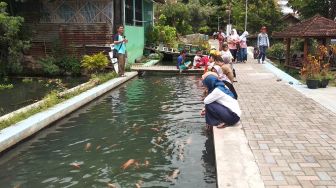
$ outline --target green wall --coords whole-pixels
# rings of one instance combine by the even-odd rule
[[[129,63],[134,63],[136,58],[141,57],[143,54],[145,40],[144,35],[144,27],[126,25],[125,28],[125,35],[128,40],[127,46],[128,62]]]
[[[126,25],[125,28],[125,35],[126,37],[129,41],[127,45],[128,61],[128,63],[134,63],[136,58],[143,56],[143,52],[145,44],[145,31],[152,22],[145,22],[142,27],[140,26],[136,26]],[[146,21],[152,21],[153,7],[153,2],[146,0],[142,0],[143,6],[143,20]]]

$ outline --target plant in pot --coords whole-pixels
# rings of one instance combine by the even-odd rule
[[[329,83],[329,81],[333,79],[334,77],[330,70],[330,61],[331,57],[335,52],[335,48],[334,46],[330,46],[330,51],[326,46],[322,45],[319,45],[317,51],[317,55],[321,65],[320,78],[321,76],[320,84],[319,88],[326,88]]]
[[[321,78],[319,87],[322,88],[326,88],[328,85],[330,80],[334,79],[334,75],[331,73],[330,68],[330,63],[325,63],[327,64],[323,64],[321,70],[320,74],[320,78]]]
[[[317,89],[319,85],[320,79],[320,62],[319,58],[309,55],[307,59],[304,61],[303,66],[300,71],[301,77],[305,80],[306,80],[307,87],[311,89]]]

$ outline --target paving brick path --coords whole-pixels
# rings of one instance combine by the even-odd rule
[[[249,63],[245,64],[234,65],[238,76],[235,86],[238,91],[240,104],[243,112],[241,123],[253,154],[259,167],[262,179],[266,187],[270,188],[277,187],[285,188],[303,187],[307,188],[312,187],[336,187],[336,115],[323,107],[311,99],[306,97],[283,82],[277,82],[277,78],[260,64],[256,64],[256,61],[252,60]]]

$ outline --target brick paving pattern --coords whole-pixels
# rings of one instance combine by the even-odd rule
[[[276,187],[283,188],[310,187],[327,188],[336,187],[336,115],[323,107],[311,99],[306,97],[283,82],[277,82],[277,78],[260,64],[256,64],[255,60],[248,63],[235,65],[238,81],[235,85],[239,95],[239,100],[243,113],[241,123],[251,149],[258,165],[265,187],[270,188]]]

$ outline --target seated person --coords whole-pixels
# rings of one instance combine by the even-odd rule
[[[198,50],[196,53],[195,57],[194,58],[193,64],[193,68],[200,68],[201,66],[205,66],[204,62],[202,61],[203,55],[202,56],[202,51]]]
[[[220,81],[214,73],[208,72],[202,76],[203,84],[207,87],[208,91],[208,96],[204,100],[205,108],[202,112],[205,116],[206,123],[208,129],[212,126],[217,126],[217,128],[224,128],[228,126],[231,126],[239,122],[241,114],[241,111],[238,102],[234,97],[233,93],[225,86],[223,82]]]
[[[184,70],[188,69],[191,64],[191,62],[185,62],[186,55],[186,51],[184,50],[183,49],[180,53],[180,55],[177,59],[177,69],[181,70],[180,71],[180,73]]]

